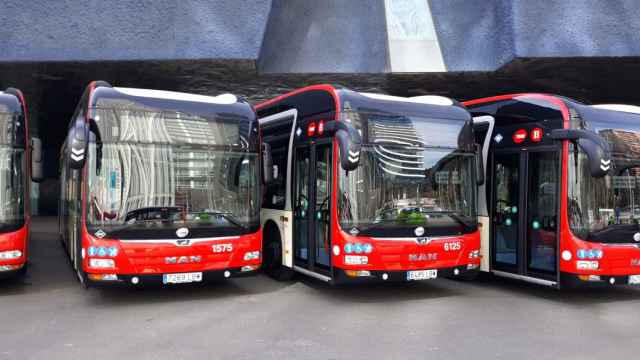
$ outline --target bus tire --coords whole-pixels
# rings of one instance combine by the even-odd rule
[[[288,281],[292,279],[294,275],[293,270],[282,265],[282,243],[279,230],[273,222],[267,222],[263,234],[263,258],[262,269],[267,275],[278,281]]]

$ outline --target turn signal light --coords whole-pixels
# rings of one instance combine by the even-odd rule
[[[116,274],[88,274],[88,278],[93,281],[116,281],[119,279],[118,278]]]
[[[370,271],[362,270],[345,270],[346,275],[350,277],[366,277],[371,276],[371,275]]]

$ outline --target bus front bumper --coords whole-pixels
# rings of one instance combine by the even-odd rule
[[[348,270],[337,268],[333,268],[333,278],[332,283],[337,284],[367,283],[384,282],[409,282],[429,280],[440,278],[446,278],[450,279],[461,278],[468,278],[477,275],[479,271],[479,265],[465,265],[467,264],[453,267],[434,269],[408,270],[391,271],[381,270]]]
[[[152,285],[170,286],[188,284],[198,284],[254,275],[258,272],[259,266],[251,266],[253,267],[233,268],[187,273],[148,274],[92,274],[90,273],[86,274],[87,285],[99,287],[102,286],[145,286]],[[184,275],[188,280],[175,282],[170,278],[174,275]],[[201,274],[199,275],[187,275],[185,274]]]
[[[602,274],[594,275],[580,275],[572,273],[562,272],[561,275],[561,285],[564,287],[573,287],[596,286],[614,286],[627,285],[636,286],[640,285],[640,273],[635,275],[606,275]]]
[[[22,263],[18,264],[0,264],[0,279],[3,279],[10,278],[23,273],[26,271],[26,263]]]

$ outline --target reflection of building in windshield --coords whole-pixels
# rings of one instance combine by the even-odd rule
[[[599,134],[608,142],[614,157],[620,157],[636,159],[640,159],[640,133],[632,131],[615,129],[607,129],[599,131]]]
[[[425,142],[421,135],[417,132],[412,121],[405,117],[395,116],[397,117],[373,117],[369,118],[369,137],[373,140],[375,152],[378,154],[379,166],[385,173],[405,178],[424,178],[423,153],[422,149],[409,149],[404,147],[423,147]]]
[[[95,189],[105,209],[118,213],[118,220],[123,221],[124,216],[133,210],[149,207],[170,206],[183,208],[185,212],[208,210],[246,213],[247,204],[238,201],[237,194],[226,191],[234,179],[227,179],[237,174],[249,161],[236,154],[215,150],[210,146],[224,146],[228,151],[232,146],[240,151],[248,148],[248,141],[240,135],[239,121],[210,121],[206,119],[177,113],[123,110],[99,110],[98,117],[102,137],[104,142],[101,180],[97,181],[101,190]]]

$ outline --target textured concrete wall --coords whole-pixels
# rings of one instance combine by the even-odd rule
[[[296,0],[274,0],[258,68],[264,73],[292,73],[309,72],[313,73],[342,72],[353,73],[374,72],[385,72],[388,68],[388,51],[383,0],[324,0],[318,1]]]
[[[488,71],[495,70],[516,58],[539,57],[575,57],[579,56],[594,57],[640,56],[640,2],[636,0],[603,1],[599,0],[549,0],[541,1],[519,0],[470,1],[460,0],[430,0],[433,17],[448,71]]]
[[[165,59],[257,59],[261,45],[272,0],[119,0],[115,1],[99,0],[3,0],[0,5],[0,61],[43,61]]]
[[[640,0],[570,0],[544,1],[516,0],[512,10],[514,21],[516,54],[521,57],[562,57],[585,56],[640,56]]]
[[[484,71],[493,70],[512,60],[515,56],[514,37],[512,23],[511,0],[474,1],[460,0],[430,0],[430,6],[446,67],[448,71]]]
[[[0,2],[0,62],[19,62],[131,60],[194,60],[207,59],[222,60],[237,59],[258,61],[260,71],[266,73],[382,73],[390,71],[389,48],[384,0],[83,0],[5,0]],[[386,0],[399,6],[418,7],[420,1],[429,1],[434,25],[447,71],[493,71],[518,58],[555,57],[601,57],[640,56],[640,2],[636,0],[543,0],[499,0],[483,1],[461,0]],[[428,60],[428,55],[416,53],[410,46],[403,56]]]

